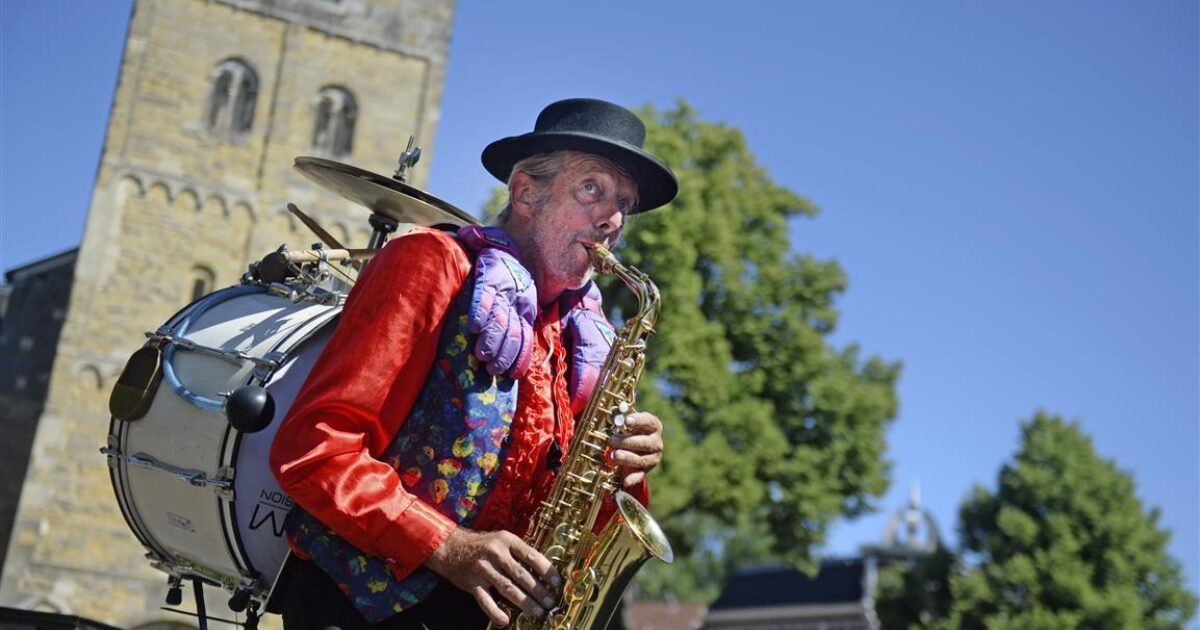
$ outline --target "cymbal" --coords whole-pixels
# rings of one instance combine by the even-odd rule
[[[468,213],[428,193],[393,178],[380,175],[349,165],[321,158],[302,156],[295,158],[294,167],[305,176],[319,185],[375,212],[400,222],[428,226],[445,223],[459,225],[478,224],[479,220]]]

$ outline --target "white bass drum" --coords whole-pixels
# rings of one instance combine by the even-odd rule
[[[112,482],[125,519],[148,552],[152,565],[168,574],[175,588],[184,578],[222,585],[244,604],[252,598],[260,608],[269,598],[288,551],[282,523],[293,502],[279,487],[268,467],[268,453],[276,430],[335,327],[341,300],[295,300],[268,286],[249,284],[219,290],[192,303],[149,337],[148,347],[157,347],[161,377],[144,398],[148,404],[140,418],[112,419],[106,449]],[[253,432],[241,432],[228,422],[223,408],[228,394],[247,384],[264,387],[274,401],[274,414],[266,428]]]

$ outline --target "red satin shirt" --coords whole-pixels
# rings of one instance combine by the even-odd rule
[[[270,463],[281,486],[298,504],[360,550],[387,560],[399,580],[421,565],[458,525],[405,490],[395,469],[379,459],[408,416],[432,366],[443,319],[470,274],[473,263],[452,235],[438,230],[418,229],[388,243],[365,269],[349,295],[336,330],[289,411],[273,442]],[[535,339],[530,371],[520,382],[508,451],[495,483],[472,528],[483,531],[507,530],[523,536],[534,510],[550,489],[554,475],[546,465],[546,455],[555,439],[565,452],[573,431],[574,416],[570,408],[566,377],[567,359],[557,305],[542,311],[534,325]],[[644,483],[632,493],[644,502],[648,494]]]

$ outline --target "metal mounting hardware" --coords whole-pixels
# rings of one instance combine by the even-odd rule
[[[239,350],[225,350],[201,345],[182,337],[176,337],[161,330],[154,333],[146,332],[146,336],[154,343],[163,344],[172,344],[181,349],[224,360],[239,367],[242,362],[251,362],[257,366],[272,369],[278,368],[278,362],[265,358],[256,357]]]
[[[118,448],[119,442],[117,436],[110,433],[107,437],[106,446],[100,448],[100,452],[106,455],[106,463],[109,468],[116,468],[120,452]]]
[[[397,170],[393,175],[393,178],[401,182],[406,182],[408,172],[412,169],[419,160],[421,156],[421,148],[415,146],[415,135],[410,135],[405,152],[401,153]]]
[[[308,301],[316,304],[336,306],[344,302],[345,296],[310,284],[291,284],[275,282],[267,286],[268,292],[273,295],[287,299],[294,303],[298,303],[302,301]]]
[[[140,468],[158,470],[172,475],[194,486],[212,488],[217,495],[232,501],[234,489],[231,468],[225,467],[218,470],[217,476],[209,477],[202,471],[187,469],[168,464],[150,455],[144,453],[124,454],[118,448],[110,447],[103,447],[100,452],[110,457],[124,459],[132,466]]]

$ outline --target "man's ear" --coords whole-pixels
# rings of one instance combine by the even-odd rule
[[[510,202],[514,213],[525,218],[531,218],[534,211],[532,203],[536,193],[535,189],[536,185],[532,177],[523,171],[519,171],[512,176],[510,184]]]

